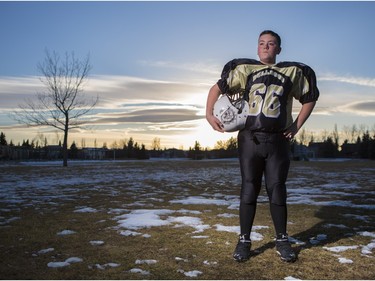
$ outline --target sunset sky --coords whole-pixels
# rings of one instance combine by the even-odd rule
[[[298,61],[309,65],[315,70],[321,95],[313,114],[305,125],[305,129],[317,136],[324,131],[333,132],[335,124],[340,131],[346,126],[360,125],[371,131],[375,131],[375,85],[374,50],[375,2],[252,2],[137,2],[0,2],[0,129],[15,145],[25,139],[31,140],[42,134],[54,145],[63,135],[50,128],[24,128],[8,117],[27,97],[32,97],[44,89],[39,79],[38,63],[43,61],[46,49],[60,53],[71,52],[82,59],[89,53],[92,66],[88,82],[84,89],[87,96],[99,96],[100,102],[89,117],[91,122],[89,128],[70,132],[69,146],[74,139],[79,147],[83,140],[87,146],[93,146],[95,140],[99,147],[105,142],[109,145],[132,137],[136,142],[145,144],[149,149],[154,138],[159,138],[162,147],[189,148],[196,140],[204,147],[212,148],[218,140],[225,140],[237,133],[215,133],[205,120],[205,104],[208,90],[219,79],[223,65],[231,59],[245,57],[257,59],[256,51],[259,32],[269,28],[279,33],[282,39],[282,51],[278,61]],[[299,109],[299,102],[295,100],[294,107],[296,113]]]

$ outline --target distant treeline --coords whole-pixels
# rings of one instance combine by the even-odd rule
[[[109,149],[105,143],[101,148],[93,147],[84,147],[78,148],[74,141],[69,149],[69,159],[74,160],[78,159],[97,160],[112,159],[110,160],[129,159],[170,158],[188,158],[196,160],[203,159],[228,158],[238,157],[238,146],[236,138],[232,137],[226,141],[218,141],[213,149],[203,148],[197,140],[192,148],[191,146],[188,150],[176,149],[160,149],[160,139],[154,140],[154,145],[152,149],[146,149],[145,144],[139,144],[131,137],[127,142],[123,142],[121,146],[117,145]],[[367,130],[362,136],[358,136],[356,142],[349,143],[346,139],[343,144],[339,145],[338,139],[333,136],[327,136],[320,142],[315,142],[312,140],[306,145],[296,140],[291,141],[291,157],[296,160],[307,160],[311,158],[352,158],[375,159],[375,135],[371,136]],[[46,140],[44,143],[25,140],[21,144],[15,145],[11,142],[7,142],[5,134],[1,131],[0,136],[0,160],[53,160],[62,159],[62,146],[60,142],[58,145],[48,145]]]
[[[292,153],[294,148],[298,150],[298,146],[303,146],[307,148],[308,151],[313,153],[315,158],[352,158],[371,159],[375,159],[375,132],[371,137],[369,131],[364,131],[362,134],[357,136],[356,140],[350,142],[347,138],[340,146],[339,141],[338,134],[327,135],[321,142],[316,142],[312,140],[306,145],[304,145],[300,142],[296,141],[295,140],[292,146]]]

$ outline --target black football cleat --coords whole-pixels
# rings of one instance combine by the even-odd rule
[[[240,237],[234,252],[233,257],[237,262],[244,262],[250,259],[251,240],[249,239],[245,239],[245,236],[243,235],[241,236],[240,234]]]
[[[297,257],[291,246],[291,244],[288,239],[288,235],[284,234],[281,234],[277,236],[276,241],[276,250],[279,255],[281,260],[287,262],[295,262],[297,259]]]

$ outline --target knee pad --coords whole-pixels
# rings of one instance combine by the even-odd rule
[[[271,194],[270,202],[273,204],[280,205],[286,205],[287,197],[286,187],[285,184],[276,184],[278,185],[273,186],[272,190],[273,191],[268,194]]]
[[[255,204],[257,201],[257,197],[258,197],[255,191],[249,191],[245,193],[243,192],[241,192],[241,196],[240,199],[241,203],[248,204]]]

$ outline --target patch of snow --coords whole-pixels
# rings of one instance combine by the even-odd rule
[[[220,224],[216,224],[215,226],[217,231],[223,231],[227,232],[240,233],[240,226],[225,226]]]
[[[183,209],[181,209],[176,212],[178,213],[185,213],[183,214],[187,213],[194,214],[198,215],[202,213],[201,211],[191,210]]]
[[[183,225],[177,225],[177,227],[180,226],[189,226],[194,228],[197,230],[193,233],[198,233],[210,228],[210,227],[211,226],[202,224],[202,222],[200,218],[196,217],[180,216],[182,217],[169,217],[168,220],[169,222],[174,223],[179,223]]]
[[[135,202],[127,204],[126,205],[126,206],[131,207],[151,207],[155,205],[141,201],[137,201],[139,202]]]
[[[372,251],[375,247],[375,240],[372,241],[372,242],[362,247],[361,252],[364,255],[368,255],[372,254]]]
[[[139,260],[139,259],[135,261],[135,264],[149,264],[147,265],[156,264],[157,262],[157,260],[150,259],[148,260]]]
[[[143,270],[139,268],[132,268],[134,269],[130,269],[129,272],[131,273],[135,273],[143,275],[149,275],[150,273],[149,271]]]
[[[334,227],[344,229],[348,228],[348,227],[342,224],[325,224],[322,226],[326,228],[330,228]]]
[[[105,270],[105,266],[103,265],[97,264],[93,265],[98,269],[103,270]],[[92,266],[91,265],[87,268],[92,269]]]
[[[171,200],[168,202],[172,203],[188,205],[228,205],[231,203],[226,200],[218,199],[211,199],[200,196],[192,196],[185,199],[179,199]]]
[[[115,267],[119,267],[120,265],[121,264],[113,263],[105,263],[107,264],[99,265],[101,264],[96,264],[94,265],[97,269],[104,270],[108,267],[114,268]],[[88,267],[91,268],[91,267],[92,266]]]
[[[283,279],[285,280],[302,280],[291,276],[288,276]]]
[[[80,258],[76,257],[71,257],[62,262],[50,262],[46,265],[51,268],[59,268],[68,266],[72,263],[76,263],[84,261]]]
[[[256,225],[252,227],[252,230],[269,229],[269,226],[266,226]]]
[[[229,213],[225,213],[223,214],[219,214],[218,217],[229,218],[238,217],[238,215]]]
[[[70,230],[64,230],[58,233],[56,234],[60,236],[75,234],[77,232]]]
[[[67,258],[69,259],[65,260],[65,262],[70,263],[76,263],[84,261],[80,258],[76,257],[70,257],[72,258]]]
[[[331,247],[324,247],[322,248],[332,252],[336,252],[336,253],[345,251],[353,249],[357,249],[359,247],[357,246],[335,246]]]
[[[250,239],[253,241],[261,241],[265,238],[264,237],[262,234],[255,232],[252,231],[250,235]]]
[[[121,227],[129,229],[137,230],[143,228],[147,228],[155,226],[161,226],[170,224],[170,222],[166,220],[161,219],[159,215],[167,215],[174,212],[170,210],[164,209],[138,209],[140,210],[135,210],[128,214],[123,215],[116,218],[120,219],[118,222]]]
[[[48,267],[53,268],[59,268],[69,266],[70,264],[66,262],[49,262],[47,265]]]
[[[92,240],[94,241],[90,241],[89,243],[94,246],[103,245],[104,243],[104,241],[96,240]]]
[[[345,258],[341,257],[337,259],[339,260],[339,262],[343,264],[352,263],[354,262],[350,259]]]
[[[89,207],[78,207],[80,208],[76,210],[73,212],[80,213],[93,213],[97,212],[97,210],[93,208]]]
[[[211,261],[206,260],[202,263],[205,265],[209,265],[207,266],[213,265],[217,265],[217,262],[215,261],[209,262]]]
[[[114,208],[110,208],[108,212],[108,214],[118,214],[123,213],[129,211],[128,209]]]
[[[203,273],[204,272],[202,272],[198,270],[194,270],[192,271],[184,272],[184,275],[188,277],[196,277]]]
[[[364,232],[358,232],[358,234],[361,234],[359,235],[370,237],[375,238],[375,233],[366,231],[362,231]]]
[[[48,249],[43,249],[37,252],[39,254],[43,254],[54,251],[54,248],[46,248]]]
[[[125,236],[137,236],[143,234],[135,231],[125,230],[126,231],[122,231],[121,230],[120,235]]]
[[[107,263],[103,265],[106,267],[110,267],[115,268],[113,267],[118,267],[121,265],[117,263]]]

